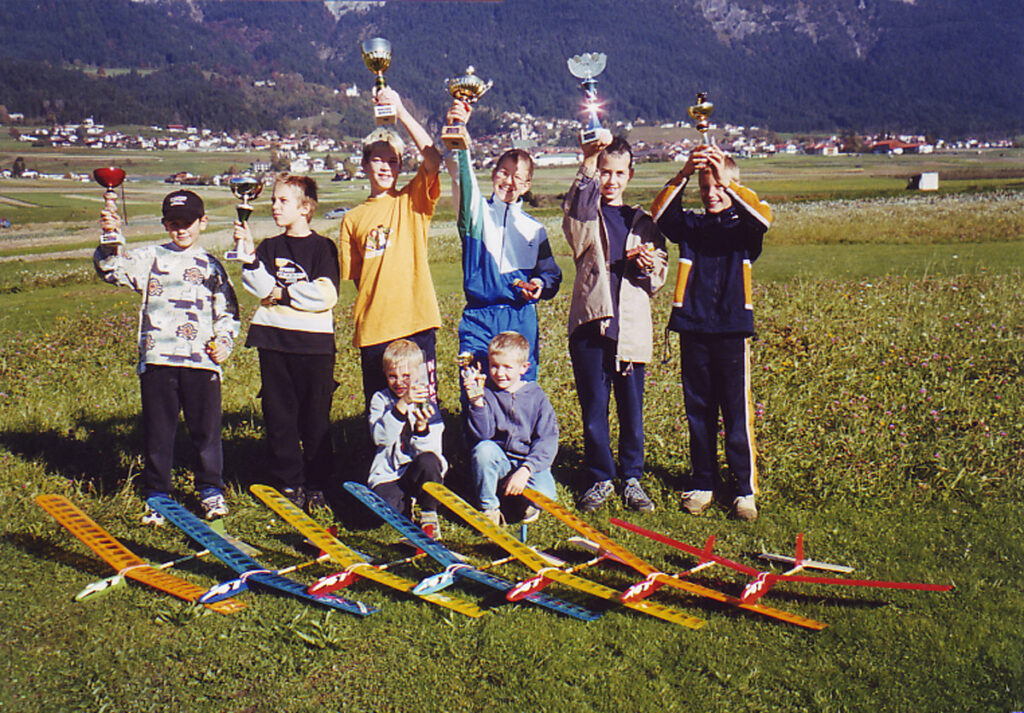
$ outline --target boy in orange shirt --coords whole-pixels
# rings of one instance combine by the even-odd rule
[[[340,231],[339,254],[341,278],[355,281],[358,289],[354,307],[355,343],[361,350],[364,398],[368,409],[373,394],[388,387],[383,375],[382,355],[391,342],[403,338],[415,343],[423,352],[431,400],[436,399],[436,330],[442,325],[427,257],[427,235],[440,190],[439,172],[441,157],[430,136],[405,107],[398,93],[389,86],[377,92],[376,103],[394,106],[399,123],[406,129],[420,152],[422,161],[414,177],[401,190],[396,187],[404,144],[393,132],[383,129],[375,130],[364,142],[362,166],[370,182],[370,198],[345,214]]]

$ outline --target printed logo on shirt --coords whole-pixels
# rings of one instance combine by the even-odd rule
[[[364,258],[368,258],[378,256],[386,250],[390,238],[391,228],[380,224],[379,226],[371,230],[368,235],[364,247]]]
[[[202,271],[196,267],[190,267],[183,272],[183,280],[187,283],[198,285],[203,283],[204,277]]]
[[[157,279],[151,277],[148,283],[147,288],[147,292],[149,296],[158,296],[162,294],[164,289],[162,283]]]
[[[300,265],[287,258],[281,257],[277,257],[275,260],[277,282],[283,286],[289,286],[297,283],[309,281],[308,274]]]
[[[177,337],[184,339],[188,341],[192,341],[196,339],[198,335],[198,330],[195,325],[189,323],[185,323],[178,326],[175,333]]]

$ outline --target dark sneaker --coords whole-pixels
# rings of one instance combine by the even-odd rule
[[[304,510],[306,506],[306,493],[302,487],[296,488],[281,488],[280,493],[297,507]]]
[[[598,509],[614,492],[614,485],[609,479],[595,482],[582,496],[578,502],[579,507],[585,511],[592,512]]]
[[[307,490],[306,493],[305,510],[309,512],[316,508],[328,508],[328,503],[322,490]]]
[[[682,493],[682,506],[685,511],[693,515],[700,515],[712,504],[713,498],[713,491],[709,490],[691,490]]]
[[[525,524],[531,523],[537,521],[539,518],[541,509],[533,505],[527,506],[521,522]]]
[[[656,509],[653,503],[646,494],[642,488],[637,478],[628,478],[623,491],[623,498],[627,507],[633,510],[641,512],[652,512]]]

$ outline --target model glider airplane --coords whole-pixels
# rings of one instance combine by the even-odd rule
[[[846,586],[928,591],[950,591],[953,585],[838,578],[801,575],[796,573],[808,568],[826,569],[830,571],[851,572],[853,568],[805,559],[802,534],[797,536],[795,556],[791,558],[780,555],[760,555],[766,559],[783,562],[794,565],[788,572],[779,574],[754,568],[713,554],[715,535],[710,536],[702,549],[616,518],[612,518],[611,523],[656,541],[686,552],[699,558],[699,564],[685,574],[716,565],[723,566],[751,577],[739,598],[744,604],[752,604],[762,597],[778,582],[794,582]]]
[[[264,485],[254,485],[249,489],[273,511],[345,568],[342,572],[320,579],[306,590],[311,594],[319,595],[338,590],[361,578],[365,578],[406,593],[412,592],[416,586],[415,582],[378,568],[369,563],[354,550],[348,547],[276,490]],[[474,618],[482,617],[484,613],[476,604],[440,593],[419,595],[424,600]]]
[[[701,628],[706,622],[676,609],[648,601],[624,601],[619,591],[551,565],[533,550],[499,527],[457,495],[439,483],[425,483],[425,490],[462,518],[470,525],[537,573],[535,577],[519,584],[505,595],[511,602],[538,591],[552,582],[557,582],[606,600],[616,601],[633,610],[693,629]]]
[[[610,558],[636,570],[645,578],[622,593],[621,597],[624,602],[640,602],[664,585],[695,595],[727,604],[813,630],[825,629],[825,624],[805,617],[751,602],[727,594],[686,580],[685,576],[696,570],[676,575],[667,575],[614,541],[604,533],[593,527],[565,508],[534,489],[527,488],[523,494],[535,504],[582,535],[586,540],[576,542],[599,554],[605,554]]]
[[[64,497],[59,495],[41,495],[35,498],[36,502],[70,532],[117,571],[115,577],[94,584],[94,591],[84,590],[76,599],[82,599],[103,589],[108,589],[129,578],[189,602],[198,603],[205,590],[185,580],[146,563]],[[234,613],[246,607],[244,603],[230,598],[210,603],[201,602],[210,609],[223,614]]]
[[[359,483],[345,482],[344,487],[385,522],[406,538],[416,547],[446,568],[440,573],[424,579],[413,590],[425,593],[436,592],[454,583],[456,579],[467,579],[492,588],[504,594],[513,589],[515,584],[469,564],[463,558],[429,536],[367,487]],[[567,616],[587,621],[598,619],[600,614],[566,601],[542,594],[533,594],[524,599],[529,602]]]
[[[308,594],[305,586],[264,567],[226,540],[201,520],[166,495],[155,495],[147,498],[147,504],[180,529],[200,546],[210,550],[215,557],[240,575],[236,580],[231,580],[209,590],[210,597],[215,597],[233,589],[245,588],[249,580],[271,591],[287,594],[311,603],[361,616],[365,616],[380,610],[363,603],[329,595],[313,596]]]

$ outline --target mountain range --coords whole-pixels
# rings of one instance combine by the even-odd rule
[[[612,119],[682,120],[697,91],[706,91],[716,106],[715,120],[784,132],[848,130],[935,133],[945,135],[1024,134],[1024,2],[1017,0],[526,0],[345,2],[333,0],[0,0],[0,102],[8,111],[71,120],[62,114],[84,111],[105,122],[156,122],[161,115],[214,128],[263,128],[281,124],[285,118],[337,107],[332,90],[342,84],[368,88],[373,78],[361,61],[360,42],[376,35],[390,39],[394,51],[387,79],[423,113],[439,119],[448,103],[443,80],[472,65],[495,85],[480,104],[488,112],[519,111],[541,116],[570,116],[578,112],[581,94],[565,63],[570,55],[598,50],[608,55],[607,69],[598,78],[598,90]],[[83,81],[79,68],[97,66],[137,71]],[[252,92],[253,81],[271,77],[290,89],[262,95]]]

